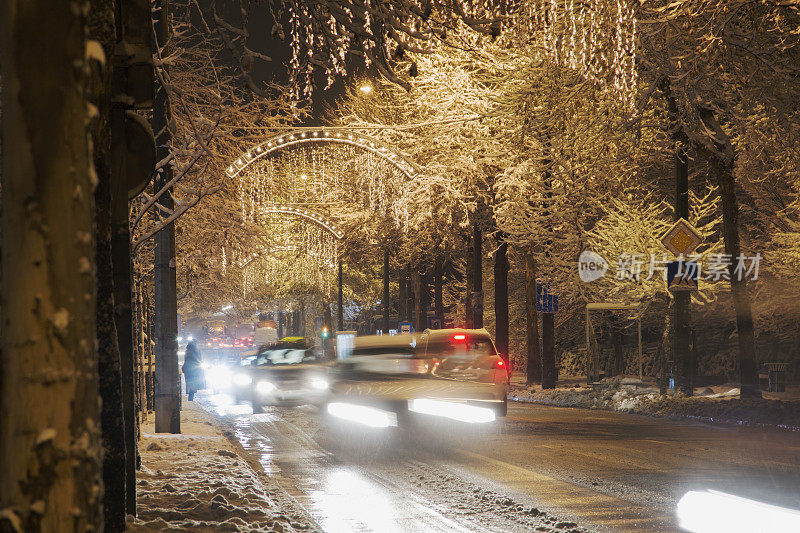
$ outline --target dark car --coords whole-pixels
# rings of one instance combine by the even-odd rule
[[[275,345],[261,347],[249,365],[240,366],[234,373],[232,378],[235,402],[251,401],[254,413],[262,413],[264,405],[296,405],[321,403],[328,391],[328,385],[323,364],[306,342],[298,342],[280,343]]]

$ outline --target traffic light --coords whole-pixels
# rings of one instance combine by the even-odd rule
[[[327,326],[324,326],[322,329],[321,335],[323,339],[324,339],[328,338],[329,334],[329,330]]]

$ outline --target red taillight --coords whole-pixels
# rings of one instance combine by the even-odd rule
[[[506,365],[503,359],[499,359],[494,363],[493,368],[498,369],[504,369]]]
[[[456,334],[453,336],[453,340],[456,341],[465,341],[466,339],[466,335],[464,334]]]

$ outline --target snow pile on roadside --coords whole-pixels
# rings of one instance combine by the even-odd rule
[[[141,442],[142,468],[137,479],[138,496],[137,519],[129,518],[128,531],[138,532],[161,531],[186,531],[190,532],[211,531],[247,532],[253,531],[301,532],[316,530],[316,526],[303,513],[279,508],[253,469],[238,455],[228,439],[213,426],[209,415],[193,407],[189,402],[182,412],[181,426],[183,433],[179,435],[155,434],[152,421],[143,425]]]
[[[509,391],[509,400],[528,403],[539,403],[557,406],[609,410],[675,418],[682,418],[747,425],[764,425],[800,429],[800,402],[765,399],[741,399],[732,397],[733,391],[702,396],[686,397],[673,393],[661,395],[656,389],[626,387],[619,378],[606,378],[596,387],[562,387],[546,390],[513,384]]]

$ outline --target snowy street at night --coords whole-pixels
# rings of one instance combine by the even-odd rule
[[[246,454],[268,477],[273,497],[282,490],[292,497],[275,499],[279,504],[302,507],[321,530],[335,532],[358,531],[675,531],[677,527],[676,503],[687,491],[710,489],[788,507],[797,506],[800,496],[796,480],[800,472],[800,435],[796,432],[680,422],[605,411],[511,404],[508,417],[489,428],[440,431],[441,427],[419,427],[414,432],[382,438],[370,433],[343,435],[327,429],[315,407],[268,407],[263,414],[253,415],[248,405],[233,405],[225,395],[200,394],[198,405],[212,415],[215,426],[229,432],[242,445],[236,452]]]

